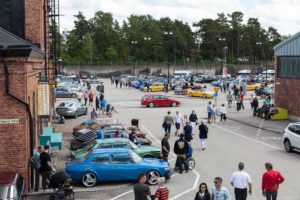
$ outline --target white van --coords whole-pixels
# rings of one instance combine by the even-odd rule
[[[192,75],[191,71],[183,70],[177,70],[179,71],[174,71],[174,77],[177,78],[186,78],[191,76]]]

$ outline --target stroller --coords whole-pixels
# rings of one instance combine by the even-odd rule
[[[74,193],[73,188],[71,185],[72,180],[69,175],[65,172],[63,171],[61,171],[51,175],[48,182],[49,183],[48,187],[50,188],[50,186],[54,190],[52,194],[50,194],[50,199],[54,200],[57,199],[65,199],[74,200]]]

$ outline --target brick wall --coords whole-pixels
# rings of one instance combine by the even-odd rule
[[[0,125],[0,133],[1,137],[0,144],[0,170],[6,170],[10,169],[18,171],[22,174],[27,183],[29,183],[29,174],[28,161],[30,157],[30,143],[29,120],[27,111],[25,105],[24,105],[6,94],[5,85],[4,67],[1,61],[0,68],[0,105],[4,105],[0,111],[1,119],[20,119],[20,123],[12,125]],[[35,131],[34,135],[35,141],[35,148],[38,144],[38,138],[40,134],[40,129],[41,125],[37,117],[38,75],[40,72],[39,68],[43,67],[43,59],[25,58],[9,58],[8,64],[10,83],[10,92],[22,99],[30,103],[31,110],[34,120]],[[35,106],[36,112],[33,112],[33,106]],[[35,98],[33,94],[33,93],[35,93]]]
[[[42,51],[43,49],[44,51],[44,17],[43,13],[44,7],[44,0],[26,0],[24,1],[25,11],[25,38],[30,40],[34,43],[40,43]]]

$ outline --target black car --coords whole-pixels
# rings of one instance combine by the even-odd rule
[[[267,95],[272,95],[274,93],[272,89],[268,88],[258,88],[260,89],[256,89],[255,92],[256,96]]]

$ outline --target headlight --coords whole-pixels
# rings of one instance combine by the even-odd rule
[[[170,167],[165,167],[164,170],[166,171],[170,171]]]

